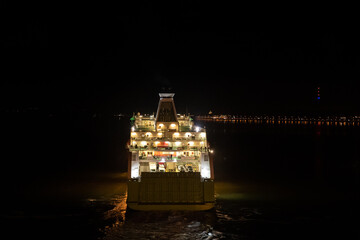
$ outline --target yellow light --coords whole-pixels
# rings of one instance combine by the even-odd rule
[[[205,144],[203,143],[205,142],[200,142],[201,145]]]
[[[142,141],[141,144],[143,146],[144,146],[148,143],[146,141]]]
[[[151,132],[147,132],[146,135],[147,137],[151,137],[152,135],[152,133]]]
[[[161,142],[157,141],[156,140],[155,145],[157,145]]]
[[[202,132],[201,134],[200,132],[200,137],[205,138],[206,134],[207,133]]]
[[[169,126],[173,128],[177,125],[173,123]]]
[[[175,142],[176,147],[177,146],[180,146],[181,144],[181,142]]]
[[[178,137],[179,135],[179,133],[177,132],[173,134],[175,136],[173,137]]]
[[[191,135],[191,133],[187,132],[185,135],[186,137],[190,137]]]
[[[136,132],[132,132],[131,135],[132,136],[134,137],[138,134]]]
[[[163,133],[159,133],[156,135],[161,136],[162,136]]]
[[[192,142],[188,142],[190,146],[193,146],[194,144],[194,142],[190,141]]]

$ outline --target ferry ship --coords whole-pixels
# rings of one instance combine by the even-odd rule
[[[128,168],[128,193],[127,204],[130,209],[143,211],[162,210],[186,210],[195,211],[208,210],[214,207],[215,202],[214,191],[214,176],[212,152],[207,141],[206,129],[194,125],[193,120],[189,114],[177,114],[174,102],[174,93],[159,93],[160,98],[157,110],[156,115],[142,115],[138,113],[131,118],[131,125],[130,140],[128,146],[129,151]]]

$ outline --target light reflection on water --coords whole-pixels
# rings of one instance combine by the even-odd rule
[[[244,194],[238,193],[217,194],[218,198],[215,208],[209,211],[201,212],[176,211],[148,212],[133,211],[126,209],[126,195],[119,195],[117,200],[114,203],[114,208],[105,212],[104,216],[105,220],[110,220],[109,225],[103,227],[102,231],[104,240],[125,239],[200,239],[236,239],[252,237],[259,235],[253,232],[253,226],[264,220],[262,210],[257,207],[247,206],[240,201],[244,198]]]
[[[202,212],[171,211],[159,212],[144,212],[130,211],[126,209],[126,195],[119,195],[117,200],[113,202],[114,208],[104,213],[104,219],[110,223],[102,228],[102,235],[101,239],[105,240],[124,239],[223,239],[267,239],[271,238],[282,239],[303,239],[304,237],[315,238],[321,237],[321,233],[325,236],[330,236],[332,232],[327,230],[328,226],[339,228],[334,234],[341,232],[342,236],[353,236],[355,229],[355,224],[349,216],[352,216],[348,208],[344,207],[341,214],[335,207],[334,212],[328,212],[314,211],[310,206],[304,205],[300,210],[288,209],[287,207],[276,204],[249,204],[250,201],[246,201],[246,193],[242,194],[238,193],[230,194],[218,194],[218,197],[215,209],[210,211]],[[342,224],[346,223],[350,225],[342,225],[338,222],[339,216],[342,220]],[[325,213],[328,218],[323,218]]]
[[[120,226],[125,222],[125,218],[127,207],[126,201],[127,197],[127,193],[126,192],[121,195],[116,196],[114,200],[113,199],[114,208],[105,212],[104,217],[105,220],[109,220],[109,219],[113,221],[112,227],[119,226]]]
[[[146,212],[134,211],[127,209],[126,201],[127,193],[121,193],[108,203],[114,207],[104,213],[104,219],[110,223],[102,228],[103,238],[108,240],[117,239],[221,239],[225,238],[224,233],[216,229],[216,224],[221,224],[232,223],[238,220],[245,221],[245,215],[236,220],[227,213],[222,210],[221,203],[218,203],[215,209],[203,212],[176,211],[150,212]],[[234,199],[242,198],[241,194],[234,193],[230,198],[226,193],[216,194],[221,199]],[[235,186],[228,186],[224,183],[224,189],[232,188]],[[96,204],[97,201],[92,200],[91,202]]]
[[[218,238],[222,238],[222,233],[213,229],[217,217],[215,211],[199,212],[174,211],[152,212],[147,212],[127,211],[125,214],[117,205],[112,212],[111,217],[116,219],[114,224],[105,227],[103,231],[104,235],[103,239],[109,240],[118,239],[205,239],[209,239],[214,237]],[[123,206],[123,202],[118,204]]]
[[[242,201],[250,200],[253,196],[245,191],[249,187],[244,187],[228,182],[220,182],[216,184],[216,194],[217,202],[215,208],[209,211],[201,212],[179,211],[146,212],[127,210],[126,199],[126,193],[119,194],[112,200],[113,208],[104,213],[104,219],[110,223],[102,228],[103,240],[124,239],[238,239],[245,236],[242,232],[243,228],[247,229],[247,223],[255,221],[262,215],[261,210],[256,207],[247,207]]]

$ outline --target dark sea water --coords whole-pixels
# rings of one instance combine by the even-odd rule
[[[13,113],[4,117],[5,122],[2,127],[2,146],[1,175],[2,199],[0,219],[4,239],[155,239],[326,239],[332,237],[340,239],[359,239],[360,133],[360,127],[344,126],[276,125],[209,122],[197,122],[201,126],[206,126],[209,140],[214,151],[216,208],[206,212],[137,212],[126,210],[126,178],[127,162],[125,145],[129,135],[129,124],[127,119],[118,119],[109,115],[75,114]]]

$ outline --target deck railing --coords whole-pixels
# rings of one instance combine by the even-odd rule
[[[204,141],[207,139],[204,137],[199,137],[201,136],[195,137],[149,137],[145,136],[143,137],[133,137],[130,139],[137,141]]]
[[[207,152],[209,149],[205,147],[191,147],[187,146],[183,147],[154,147],[148,146],[142,147],[130,146],[132,145],[128,146],[128,147],[130,151],[194,151]]]
[[[188,161],[194,160],[198,160],[199,158],[199,156],[172,156],[174,157],[168,156],[155,156],[150,155],[146,156],[139,156],[139,159],[142,160],[152,160],[156,161],[165,160],[167,162],[171,162],[175,160],[181,160],[185,161],[190,160]]]

